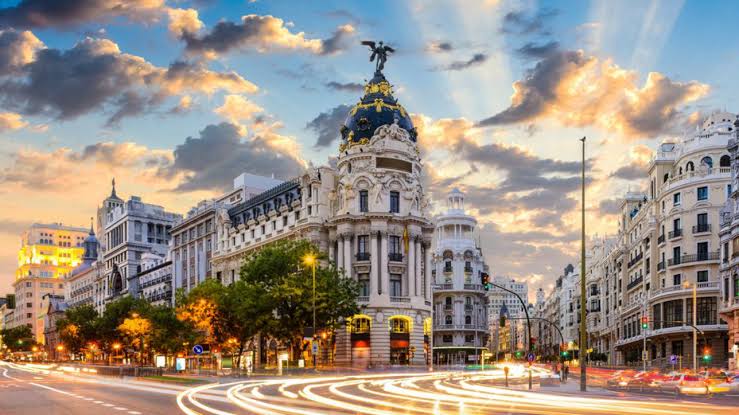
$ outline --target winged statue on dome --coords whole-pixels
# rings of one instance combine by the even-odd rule
[[[388,54],[395,52],[395,51],[391,46],[383,45],[382,41],[377,42],[373,41],[363,41],[360,43],[369,47],[371,52],[370,63],[376,59],[376,72],[381,72],[384,68],[384,66],[387,60]]]

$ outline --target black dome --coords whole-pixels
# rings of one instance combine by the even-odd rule
[[[365,94],[357,104],[352,108],[347,117],[344,124],[341,128],[342,144],[351,144],[369,140],[373,135],[376,129],[381,126],[393,124],[397,120],[399,126],[409,132],[412,141],[416,141],[417,133],[408,114],[392,95],[392,87],[381,72],[375,72],[374,76],[365,86]]]

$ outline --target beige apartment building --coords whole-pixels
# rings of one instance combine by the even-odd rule
[[[64,296],[65,292],[64,279],[81,263],[84,250],[84,241],[88,234],[88,230],[84,228],[65,226],[61,224],[34,224],[21,236],[21,246],[18,253],[18,266],[13,285],[16,297],[16,307],[14,311],[13,320],[8,322],[9,327],[28,325],[39,343],[44,343],[43,315],[45,311],[42,299],[45,295]]]

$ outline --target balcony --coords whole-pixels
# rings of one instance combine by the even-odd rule
[[[464,306],[465,311],[472,311],[474,306],[471,304],[465,304],[465,308]]]
[[[679,257],[668,259],[668,266],[672,266],[689,263],[695,262],[710,261],[718,261],[720,258],[719,252],[704,252],[704,253],[685,255]]]
[[[357,298],[357,302],[360,303],[369,303],[369,296],[358,296]]]
[[[658,243],[658,245],[663,244],[665,241],[665,235],[663,234],[659,236],[657,241]]]
[[[390,302],[397,303],[408,303],[410,302],[410,298],[409,297],[401,296],[391,296],[390,298]]]
[[[480,284],[464,284],[464,289],[467,290],[479,291],[483,290],[483,286]]]
[[[641,283],[643,282],[643,277],[641,276],[636,279],[632,281],[627,284],[627,290],[629,290],[637,286]]]
[[[635,265],[637,263],[643,258],[643,252],[638,253],[633,259],[628,262],[628,267],[629,269]]]
[[[388,256],[389,261],[396,262],[402,262],[403,260],[403,254],[401,253],[389,253]]]
[[[445,304],[444,307],[445,310],[453,310],[453,305],[451,304]]]
[[[368,252],[360,252],[356,254],[356,260],[359,261],[369,261],[370,259],[370,253]]]
[[[668,233],[668,239],[672,239],[682,237],[682,229],[675,229],[669,232]]]
[[[711,225],[709,224],[697,224],[699,225],[694,225],[692,228],[692,233],[694,234],[710,232],[711,230]]]
[[[654,290],[650,296],[650,300],[670,294],[684,292],[692,292],[692,287],[686,288],[682,285],[675,285]],[[697,283],[697,292],[716,291],[720,289],[719,281],[713,281],[711,282],[705,282]]]
[[[452,267],[450,266],[445,266],[443,270],[443,272],[449,274],[447,273],[452,273],[453,271]]]
[[[469,274],[470,274],[474,271],[473,270],[471,266],[469,267],[465,266],[464,271],[464,273]]]
[[[662,261],[657,264],[657,271],[661,271],[665,270],[665,261]]]
[[[443,284],[435,284],[433,285],[433,289],[434,291],[438,291],[453,290],[453,283],[447,283]]]

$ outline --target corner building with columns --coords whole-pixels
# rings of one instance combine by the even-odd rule
[[[430,362],[431,300],[431,242],[435,230],[427,214],[428,201],[421,183],[422,166],[417,145],[417,136],[409,115],[393,96],[391,86],[380,70],[365,86],[365,95],[350,111],[340,131],[341,141],[335,165],[312,167],[300,175],[228,209],[220,209],[216,215],[217,243],[212,261],[213,271],[227,284],[237,278],[244,256],[264,245],[283,239],[305,238],[313,243],[343,270],[345,277],[357,280],[361,288],[357,301],[361,311],[356,316],[347,316],[346,326],[335,333],[334,364],[344,366],[422,365]],[[253,346],[259,357],[257,363],[270,362],[269,351],[274,349],[272,342],[262,338]]]

